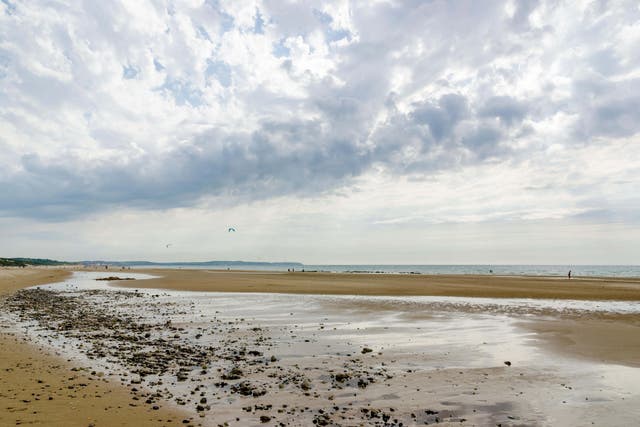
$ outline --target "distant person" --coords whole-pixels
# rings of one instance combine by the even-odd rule
[[[569,269],[568,276],[569,281],[571,279],[571,275],[572,271],[570,270]]]

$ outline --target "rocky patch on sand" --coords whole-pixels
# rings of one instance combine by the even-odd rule
[[[410,383],[415,387],[414,370],[401,371],[392,361],[382,358],[382,353],[369,347],[354,347],[350,353],[330,357],[307,358],[304,366],[295,359],[276,354],[275,331],[242,318],[230,320],[221,316],[198,314],[193,303],[179,304],[152,292],[96,290],[57,291],[38,288],[20,290],[4,301],[4,307],[34,334],[60,348],[71,348],[85,360],[87,365],[81,368],[93,378],[105,378],[123,384],[131,393],[130,406],[146,406],[151,412],[167,405],[176,405],[190,415],[183,420],[184,425],[312,425],[325,426],[358,425],[397,426],[445,422],[460,425],[468,420],[458,411],[414,404],[409,409],[394,392],[406,390]],[[293,336],[303,345],[313,345],[314,335],[298,337],[299,330]],[[379,405],[384,400],[399,403],[399,407]],[[298,326],[292,324],[290,334]],[[421,392],[416,387],[411,393]]]

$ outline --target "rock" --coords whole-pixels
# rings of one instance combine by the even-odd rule
[[[230,388],[232,392],[240,394],[244,396],[249,396],[258,397],[266,394],[266,389],[257,387],[252,384],[248,381],[244,381],[234,385]]]
[[[343,382],[349,379],[350,377],[350,375],[346,373],[339,373],[334,375],[336,376],[334,377],[337,382]]]
[[[222,375],[222,379],[227,380],[236,380],[242,378],[242,377],[244,373],[239,367],[235,366],[225,374]]]

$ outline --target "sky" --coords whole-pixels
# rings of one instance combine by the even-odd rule
[[[412,0],[328,1],[260,0],[108,1],[34,1],[0,0],[0,257],[42,257],[66,260],[106,259],[113,260],[193,261],[214,260],[297,261],[312,264],[640,264],[640,3],[631,1],[416,1]]]

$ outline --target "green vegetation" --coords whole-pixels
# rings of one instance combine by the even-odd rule
[[[0,258],[0,266],[20,267],[24,267],[25,265],[24,263],[16,261],[17,260],[5,258]]]
[[[48,266],[67,265],[72,263],[60,261],[53,260],[49,259],[19,258],[0,258],[0,266],[24,267],[28,265],[39,266]]]

